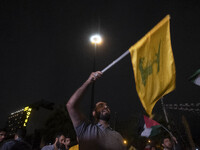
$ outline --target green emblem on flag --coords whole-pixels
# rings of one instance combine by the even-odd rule
[[[160,68],[160,46],[161,42],[160,42],[158,47],[158,51],[155,55],[156,57],[157,58],[152,61],[154,62],[147,61],[147,64],[144,68],[143,66],[144,60],[145,58],[143,57],[139,59],[139,69],[141,74],[142,82],[145,87],[148,76],[152,74],[153,70],[153,65],[154,63],[157,64],[157,73],[159,72]]]

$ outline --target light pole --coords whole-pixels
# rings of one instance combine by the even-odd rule
[[[100,35],[98,34],[94,34],[96,35],[91,36],[90,40],[93,45],[94,43],[94,52],[93,67],[93,72],[96,71],[96,53],[97,45],[101,44],[102,43],[102,39]],[[93,82],[92,86],[91,97],[90,112],[90,118],[92,121],[93,116],[92,118],[92,115],[94,104],[94,89],[95,83]]]

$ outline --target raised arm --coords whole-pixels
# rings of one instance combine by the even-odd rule
[[[68,111],[74,127],[76,127],[80,124],[83,119],[84,121],[84,115],[81,113],[80,108],[79,108],[82,97],[87,89],[91,83],[95,82],[98,78],[102,76],[102,73],[99,71],[95,72],[92,72],[89,77],[83,84],[80,88],[76,90],[76,91],[71,97],[66,105]]]

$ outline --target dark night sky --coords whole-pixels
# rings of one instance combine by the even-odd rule
[[[85,0],[81,1],[71,0],[42,0],[38,1],[32,0],[25,0],[15,1],[1,0],[0,3],[0,68],[1,72],[0,77],[0,111],[0,126],[4,126],[8,114],[30,104],[43,99],[56,103],[65,104],[74,91],[87,79],[92,70],[93,62],[94,47],[90,43],[89,38],[93,33],[98,32],[103,36],[104,42],[97,50],[96,66],[97,70],[101,70],[118,57],[143,36],[155,25],[169,13],[171,16],[171,33],[172,47],[175,60],[177,76],[176,90],[164,97],[165,104],[200,103],[200,88],[187,80],[188,77],[200,68],[200,47],[199,43],[200,27],[200,1],[196,0],[184,1],[177,1],[173,0],[163,1],[156,0],[136,1],[130,0],[128,1],[110,0],[91,1]],[[118,112],[120,119],[127,118],[137,112],[144,111],[138,98],[136,91],[132,67],[130,57],[126,56],[122,61],[106,72],[102,78],[95,84],[95,99],[107,101],[113,112]],[[84,99],[84,107],[87,113],[89,113],[90,92]],[[161,106],[159,101],[154,107],[159,109]]]

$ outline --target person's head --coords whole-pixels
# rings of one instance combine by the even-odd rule
[[[172,149],[173,145],[171,139],[168,137],[164,137],[166,138],[163,138],[162,142],[162,146],[167,149]]]
[[[71,143],[71,139],[68,135],[67,137],[66,135],[64,144],[66,149],[69,149]]]
[[[93,111],[93,115],[96,121],[103,120],[108,122],[110,118],[110,110],[107,104],[108,103],[102,102],[97,102],[95,107]]]
[[[156,150],[156,147],[155,146],[151,146],[150,149],[151,150]]]
[[[65,147],[64,143],[65,145],[65,137],[63,133],[57,133],[56,136],[54,145],[59,149],[64,149]]]
[[[20,139],[24,139],[26,135],[26,130],[24,129],[17,129],[17,130],[14,137],[15,140]]]
[[[6,137],[6,130],[4,129],[0,129],[0,143],[3,142]]]

